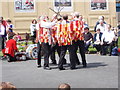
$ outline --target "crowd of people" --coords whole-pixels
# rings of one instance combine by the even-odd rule
[[[49,57],[51,58],[52,62],[52,64],[57,64],[55,56],[55,51],[57,51],[59,57],[58,68],[61,70],[65,70],[65,69],[62,64],[66,64],[66,59],[64,58],[67,50],[69,51],[70,69],[76,69],[76,65],[79,65],[80,63],[80,62],[77,55],[77,51],[78,49],[81,56],[83,67],[87,67],[85,53],[89,53],[89,46],[92,45],[96,48],[98,54],[105,55],[108,53],[109,56],[113,55],[112,54],[112,48],[116,46],[117,46],[118,36],[117,37],[117,32],[111,28],[111,25],[106,23],[104,20],[104,16],[100,16],[99,19],[96,24],[94,29],[95,33],[94,36],[89,30],[89,26],[84,20],[82,16],[77,12],[76,12],[69,15],[63,15],[62,17],[58,16],[59,17],[53,16],[51,22],[48,17],[49,16],[40,16],[38,20],[38,21],[34,19],[30,27],[31,27],[31,35],[33,38],[33,42],[36,42],[38,46],[38,67],[41,67],[41,55],[40,57],[41,47],[44,52],[44,69],[50,70],[52,68],[49,68]]]
[[[89,46],[92,45],[96,48],[98,54],[105,55],[108,53],[110,57],[112,54],[112,48],[116,46],[117,46],[118,37],[117,34],[116,30],[111,27],[111,25],[104,21],[104,16],[100,16],[99,19],[96,24],[94,29],[95,33],[94,36],[89,30],[89,26],[83,18],[83,16],[78,12],[76,12],[69,15],[66,14],[62,16],[57,15],[53,15],[52,20],[50,20],[48,16],[41,16],[37,19],[39,20],[34,19],[31,24],[30,27],[31,33],[31,37],[33,44],[37,43],[38,50],[38,54],[37,63],[39,69],[41,66],[41,50],[43,50],[44,54],[44,64],[43,68],[47,70],[51,70],[51,68],[49,66],[49,57],[51,58],[52,62],[52,64],[57,64],[57,61],[55,55],[56,50],[57,52],[59,57],[58,66],[59,70],[65,70],[64,66],[67,62],[66,58],[65,60],[66,51],[68,50],[69,52],[70,68],[71,70],[76,69],[76,65],[80,65],[80,63],[77,53],[78,49],[81,56],[82,62],[82,64],[84,68],[88,66],[87,65],[85,53],[89,53]],[[22,39],[17,36],[19,36],[19,32],[13,39],[14,34],[13,31],[13,25],[11,24],[11,20],[7,20],[7,23],[1,16],[0,21],[0,35],[2,38],[2,48],[3,54],[5,54],[9,56],[11,62],[14,58],[14,55],[15,51],[19,51],[18,50],[16,46],[16,40],[20,39]],[[4,43],[6,39],[6,35],[9,39],[6,44],[6,50]],[[11,49],[8,47],[12,46]],[[12,45],[9,44],[12,43]],[[8,50],[9,48],[10,50],[10,51]]]

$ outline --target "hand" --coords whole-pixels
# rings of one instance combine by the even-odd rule
[[[36,39],[35,42],[38,43],[38,39]]]
[[[86,41],[86,43],[89,43],[91,41]]]

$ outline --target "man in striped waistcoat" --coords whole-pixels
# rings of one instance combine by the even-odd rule
[[[75,20],[71,21],[71,28],[73,31],[74,32],[73,37],[73,46],[75,47],[75,51],[77,54],[77,50],[79,47],[79,52],[81,56],[82,60],[83,67],[86,67],[87,66],[85,54],[85,48],[83,34],[84,31],[83,28],[84,30],[83,25],[83,21],[82,21],[80,16],[78,12],[76,12],[74,13],[75,17],[74,15],[74,19]],[[79,62],[78,60],[77,62]]]
[[[75,61],[74,57],[75,53],[74,52],[73,53],[74,49],[72,45],[72,37],[73,31],[71,31],[70,26],[70,22],[68,20],[68,15],[64,15],[63,17],[63,21],[62,22],[57,24],[57,37],[58,45],[61,46],[61,52],[59,62],[58,64],[59,70],[65,70],[65,68],[63,68],[64,59],[67,49],[69,50],[70,62],[71,65],[70,66],[71,69],[76,69],[75,65]]]
[[[40,32],[40,42],[41,42],[44,54],[44,69],[48,70],[52,69],[49,67],[49,58],[51,50],[51,46],[53,42],[52,41],[52,30],[51,32],[52,28],[51,30],[52,26],[54,26],[56,22],[56,20],[52,22],[48,21],[49,20],[47,16],[47,18],[43,16],[41,18],[40,25],[40,29],[41,27]]]

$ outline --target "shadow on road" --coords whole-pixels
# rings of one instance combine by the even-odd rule
[[[88,63],[86,68],[94,68],[101,67],[108,66],[108,64],[106,64],[103,62],[96,62],[98,63],[94,62],[96,63]],[[83,68],[80,66],[78,66],[78,68]]]
[[[94,62],[96,63],[88,63],[86,68],[91,68],[104,67],[109,65],[107,64],[106,64],[103,62],[96,62],[98,63]],[[56,65],[51,65],[49,66],[53,69],[58,69],[58,66]],[[77,65],[77,67],[76,65],[77,69],[82,69],[83,67],[82,63],[81,65]],[[69,68],[70,66],[70,64],[68,64],[64,65],[65,68]]]

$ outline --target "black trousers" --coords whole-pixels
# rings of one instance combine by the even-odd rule
[[[81,56],[82,60],[82,64],[85,65],[86,65],[86,61],[85,50],[85,45],[83,40],[77,40],[79,41],[74,42],[76,41],[73,41],[73,46],[76,47],[75,51],[77,54],[77,46],[79,48],[79,52]],[[77,61],[78,63],[78,59],[76,59]]]
[[[38,55],[37,64],[40,65],[41,65],[41,49],[42,47],[40,43],[38,41],[37,45],[38,51]]]
[[[95,47],[98,52],[101,51],[101,45],[99,44],[94,44],[93,47]]]
[[[51,45],[50,45],[47,43],[42,43],[42,46],[44,54],[44,67],[49,67],[49,58],[51,51]]]
[[[62,47],[58,46],[58,44],[57,44],[52,47],[51,48],[51,53],[50,57],[53,63],[56,63],[55,55],[56,49],[59,57],[60,57],[61,52],[61,48]],[[66,59],[64,57],[63,60],[64,58],[64,63],[66,63]]]
[[[105,55],[107,54],[107,50],[110,56],[112,52],[112,47],[114,46],[114,42],[112,42],[109,44],[106,43],[108,42],[104,42],[104,44],[102,46],[102,54]]]
[[[74,59],[75,57],[76,64],[80,64],[80,62],[77,54],[78,46],[73,40],[74,51],[75,53]]]
[[[6,48],[5,47],[5,45],[6,37],[2,37],[1,45],[2,43],[1,47],[2,45],[2,49]]]
[[[59,61],[58,66],[59,68],[63,68],[64,60],[64,59],[67,49],[69,50],[69,54],[70,62],[70,68],[75,68],[76,66],[75,61],[76,63],[75,59],[74,55],[75,56],[74,48],[73,45],[68,45],[66,46],[61,46],[61,52]]]

